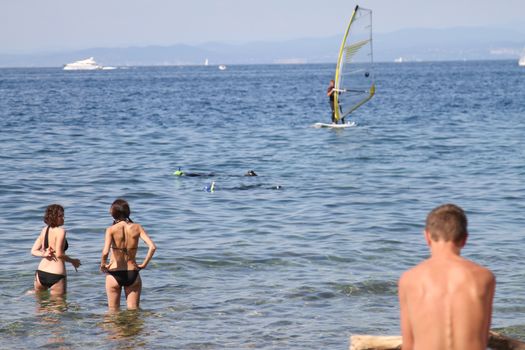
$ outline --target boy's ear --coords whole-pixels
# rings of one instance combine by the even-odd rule
[[[429,246],[430,248],[432,240],[430,232],[426,229],[424,231],[424,236],[428,247]]]
[[[464,246],[465,246],[468,239],[468,231],[467,234],[466,233],[465,238],[460,241],[458,245],[461,250]]]

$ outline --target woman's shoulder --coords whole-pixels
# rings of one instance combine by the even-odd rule
[[[133,223],[129,223],[129,228],[133,231],[140,231],[144,229],[142,227],[141,224],[134,222]]]
[[[61,226],[58,227],[54,227],[53,230],[54,234],[56,234],[58,236],[62,236],[64,235],[65,237],[66,231],[65,227]]]
[[[107,227],[105,232],[111,234],[112,234],[117,231],[117,229],[116,225],[112,225]]]
[[[142,227],[139,223],[131,222],[130,223],[122,224],[118,223],[113,225],[106,228],[106,233],[108,233],[112,234],[116,232],[121,232],[122,228],[125,227],[126,230],[135,231],[139,231],[143,229]],[[120,225],[124,225],[124,226],[120,226]]]

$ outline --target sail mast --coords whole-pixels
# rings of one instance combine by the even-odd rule
[[[336,67],[335,78],[334,80],[335,84],[334,100],[335,118],[336,122],[342,118],[341,114],[341,110],[339,106],[339,100],[340,80],[340,72],[342,69],[343,64],[344,50],[346,42],[351,26],[356,14],[359,7],[357,4],[353,11],[342,41],[339,52],[338,59]]]

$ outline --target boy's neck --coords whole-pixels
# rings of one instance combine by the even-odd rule
[[[429,245],[430,251],[433,258],[439,257],[456,256],[460,256],[461,250],[462,247],[451,241],[448,242],[444,241],[431,241]]]

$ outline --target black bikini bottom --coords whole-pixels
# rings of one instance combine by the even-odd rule
[[[119,285],[121,287],[125,286],[126,287],[131,286],[136,280],[139,275],[139,271],[137,270],[118,270],[116,271],[108,271],[109,274],[113,276]]]
[[[58,282],[62,279],[65,279],[66,277],[65,275],[57,274],[46,272],[40,270],[36,270],[36,274],[38,275],[38,279],[40,282],[40,284],[47,288],[49,288]]]

